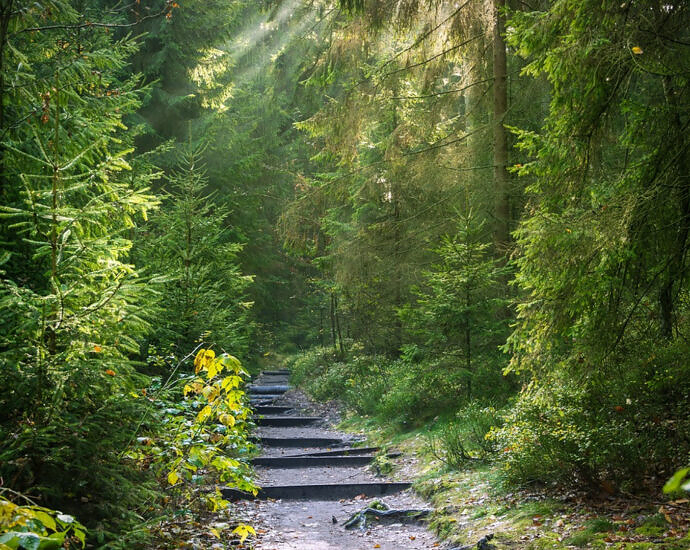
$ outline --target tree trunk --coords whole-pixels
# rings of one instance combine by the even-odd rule
[[[324,309],[320,304],[319,309],[320,316],[319,329],[319,339],[321,347],[325,348],[326,344],[325,341],[324,318]]]
[[[662,337],[669,339],[673,338],[674,318],[674,312],[678,289],[686,275],[685,260],[688,248],[688,239],[690,232],[690,179],[687,174],[687,155],[682,149],[675,156],[679,179],[677,187],[678,221],[673,241],[670,260],[659,293],[660,325],[660,332]],[[667,102],[674,111],[674,116],[670,117],[671,121],[677,133],[678,143],[677,147],[684,147],[684,141],[683,137],[685,129],[680,116],[682,107],[677,100],[680,96],[674,88],[671,78],[667,77],[664,81],[664,90]],[[674,153],[677,149],[673,148],[669,153]]]
[[[503,123],[507,110],[507,63],[506,46],[503,36],[505,29],[505,16],[503,11],[505,7],[505,0],[493,0],[493,74],[494,78],[493,89],[494,108],[493,117],[493,130],[494,152],[493,156],[494,172],[494,213],[495,217],[494,236],[494,241],[498,251],[502,252],[506,249],[510,239],[509,175],[507,171],[508,154],[507,133]]]
[[[335,323],[340,351],[341,358],[344,358],[344,348],[342,335],[339,318],[338,311],[338,302],[337,297],[334,296],[334,311]]]
[[[4,76],[4,56],[5,52],[8,27],[12,16],[13,4],[13,0],[3,0],[0,4],[0,129],[4,130],[6,124],[4,110],[5,81]],[[0,196],[2,196],[5,188],[3,175],[4,171],[4,148],[0,143]]]
[[[336,327],[335,314],[335,294],[331,291],[330,312],[331,327],[332,343],[334,352],[337,353]]]

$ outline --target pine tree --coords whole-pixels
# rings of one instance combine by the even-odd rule
[[[231,241],[230,213],[215,195],[206,192],[208,182],[201,161],[202,150],[189,149],[182,153],[179,167],[168,178],[161,209],[143,229],[144,233],[140,243],[139,259],[151,272],[162,276],[165,280],[157,306],[151,319],[157,326],[151,338],[157,348],[173,345],[175,354],[184,354],[202,340],[215,343],[219,348],[238,355],[246,353],[251,327],[248,315],[250,304],[244,295],[252,277],[241,275],[236,258],[243,245]]]
[[[34,3],[14,2],[14,11],[2,22],[7,32],[3,43],[2,90],[3,115],[2,142],[3,189],[0,197],[2,222],[0,289],[0,385],[7,390],[0,395],[0,475],[16,489],[42,486],[44,502],[59,503],[68,510],[85,495],[100,494],[90,513],[104,518],[104,507],[113,506],[131,518],[138,493],[121,494],[115,480],[132,476],[113,450],[124,447],[138,417],[139,402],[129,394],[144,382],[134,371],[132,358],[139,353],[138,339],[149,329],[142,315],[149,302],[149,291],[128,258],[134,226],[157,204],[147,189],[152,173],[133,169],[128,162],[132,138],[121,119],[138,108],[141,98],[136,77],[125,77],[127,60],[137,48],[131,39],[114,40],[108,28],[84,24],[84,15],[65,2]]]
[[[441,261],[424,273],[423,283],[417,291],[417,303],[404,308],[401,313],[407,327],[422,347],[427,357],[452,357],[456,359],[456,375],[460,373],[466,384],[466,400],[474,399],[473,386],[479,385],[483,397],[499,393],[497,385],[501,385],[501,373],[506,364],[499,349],[507,334],[507,321],[503,313],[508,303],[502,296],[502,282],[507,274],[507,269],[500,266],[500,262],[491,256],[484,223],[470,212],[458,215],[458,231],[456,235],[443,237],[440,245],[435,251]]]

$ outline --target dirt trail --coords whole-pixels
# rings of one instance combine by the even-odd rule
[[[423,525],[395,523],[382,525],[375,522],[364,529],[347,530],[342,526],[352,515],[377,500],[392,509],[421,509],[429,507],[408,489],[399,493],[376,497],[356,496],[352,498],[327,500],[323,498],[295,500],[289,499],[244,501],[236,504],[243,514],[255,527],[259,536],[255,548],[261,550],[361,550],[377,548],[384,550],[415,550],[441,548],[441,544]],[[285,486],[324,484],[380,483],[390,481],[377,475],[367,466],[356,467],[350,466],[331,465],[327,466],[283,468],[256,466],[260,485]],[[335,431],[324,418],[323,423],[301,427],[259,427],[257,436],[275,438],[340,438],[351,441],[351,436]],[[314,410],[298,392],[290,391],[279,398],[272,400],[271,404],[291,405],[294,409],[281,414],[296,416],[314,415]],[[274,457],[298,455],[317,451],[336,450],[338,446],[313,448],[265,446],[262,456]],[[257,378],[255,385],[283,384],[288,376],[272,374]],[[318,416],[333,416],[327,413]]]

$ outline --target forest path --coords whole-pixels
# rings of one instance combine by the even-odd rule
[[[269,371],[261,374],[249,389],[257,412],[264,415],[258,419],[258,435],[262,442],[262,456],[255,461],[259,482],[263,489],[258,499],[238,503],[248,521],[256,528],[258,535],[255,549],[262,550],[362,550],[376,548],[384,550],[415,550],[440,548],[441,544],[421,523],[405,524],[393,519],[385,525],[375,521],[363,528],[345,529],[343,525],[351,516],[377,500],[392,509],[424,509],[429,507],[409,490],[406,483],[394,483],[372,472],[367,464],[371,461],[375,450],[352,447],[357,442],[353,437],[334,430],[326,417],[327,411],[320,411],[300,392],[291,390],[276,397],[266,386],[287,386],[288,373],[284,371]]]

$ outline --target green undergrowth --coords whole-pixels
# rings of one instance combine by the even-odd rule
[[[338,427],[349,432],[364,432],[367,436],[367,442],[381,447],[383,452],[395,449],[402,452],[403,458],[393,461],[390,473],[394,478],[404,463],[412,466],[415,477],[414,490],[432,505],[434,510],[429,526],[439,537],[456,545],[474,544],[482,537],[490,533],[494,535],[492,542],[498,550],[509,549],[534,550],[587,548],[591,549],[638,550],[656,549],[677,550],[690,548],[690,535],[683,531],[684,514],[676,515],[663,508],[664,513],[657,512],[659,508],[634,502],[624,502],[613,499],[604,502],[588,501],[583,496],[555,488],[516,488],[509,483],[501,466],[489,461],[470,461],[461,468],[452,467],[440,460],[428,442],[447,428],[448,419],[442,419],[410,431],[402,432],[380,424],[377,418],[350,415]]]
[[[679,550],[690,547],[690,539],[682,527],[682,517],[660,515],[655,508],[636,505],[633,512],[616,514],[615,508],[608,510],[553,485],[532,489],[516,485],[507,473],[501,455],[505,450],[492,448],[486,434],[501,421],[497,410],[471,402],[458,411],[438,415],[430,420],[407,429],[396,423],[386,422],[386,417],[380,413],[361,414],[351,407],[346,395],[344,404],[350,409],[339,426],[340,430],[367,434],[367,443],[381,447],[380,457],[390,450],[400,450],[404,457],[386,462],[383,468],[377,462],[375,466],[377,472],[395,477],[404,464],[408,476],[410,466],[416,479],[414,487],[418,494],[430,502],[435,510],[429,525],[439,537],[457,545],[474,544],[484,535],[495,534],[492,543],[499,549],[522,549],[529,550],[591,548]],[[317,399],[332,399],[329,385],[335,383],[339,375],[303,378],[293,371],[293,379]]]

